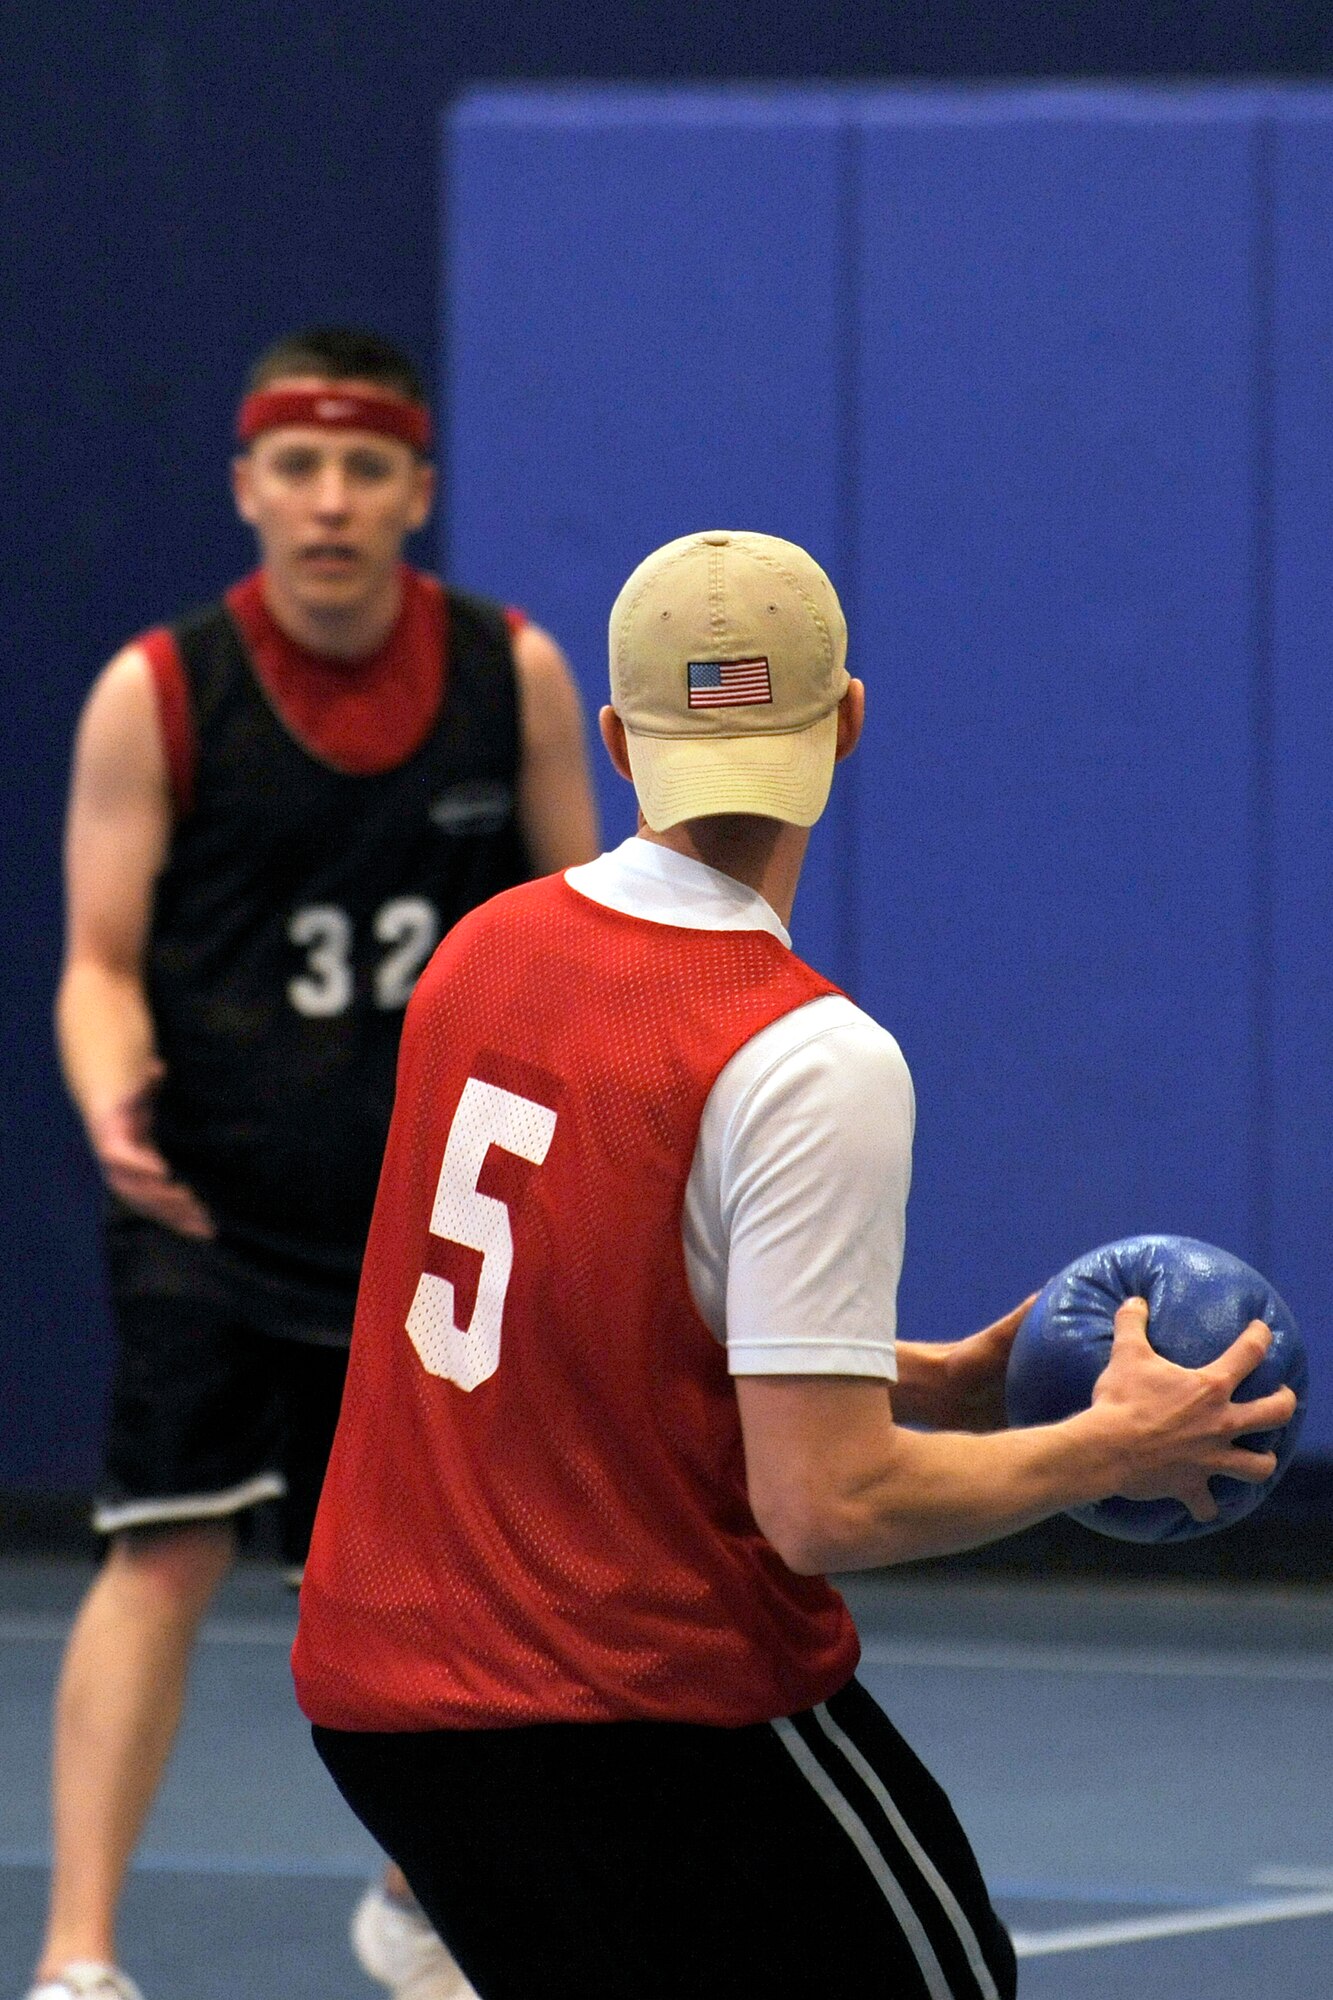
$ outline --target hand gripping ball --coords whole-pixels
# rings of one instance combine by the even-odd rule
[[[1269,1353],[1236,1390],[1236,1400],[1251,1400],[1288,1384],[1298,1396],[1297,1410],[1286,1426],[1237,1441],[1277,1453],[1277,1471],[1262,1485],[1216,1476],[1209,1483],[1220,1514],[1210,1523],[1197,1522],[1177,1500],[1138,1501],[1117,1497],[1069,1511],[1081,1523],[1116,1538],[1141,1542],[1175,1542],[1215,1532],[1255,1510],[1280,1479],[1295,1450],[1305,1410],[1307,1367],[1304,1345],[1289,1308],[1258,1272],[1220,1248],[1188,1238],[1160,1235],[1128,1238],[1101,1247],[1077,1259],[1048,1282],[1023,1322],[1013,1346],[1006,1379],[1006,1402],[1011,1426],[1056,1422],[1088,1406],[1094,1385],[1110,1358],[1115,1312],[1128,1297],[1145,1297],[1149,1306],[1148,1339],[1159,1354],[1183,1366],[1198,1367],[1215,1359],[1254,1318],[1267,1322],[1274,1336]]]

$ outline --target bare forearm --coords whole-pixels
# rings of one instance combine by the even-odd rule
[[[69,963],[62,976],[56,999],[57,1042],[67,1087],[86,1124],[92,1127],[104,1109],[140,1090],[155,1064],[155,1034],[143,982],[136,972],[115,970],[90,959]]]
[[[899,1422],[942,1430],[990,1433],[1007,1427],[1004,1393],[1005,1376],[1012,1342],[1034,1299],[1028,1298],[992,1324],[961,1340],[927,1343],[901,1341],[897,1343],[897,1378],[892,1390],[893,1409]]]
[[[1060,1511],[1120,1494],[1133,1499],[1177,1498],[1198,1521],[1212,1520],[1218,1509],[1208,1481],[1217,1476],[1262,1483],[1276,1469],[1275,1453],[1240,1442],[1289,1423],[1297,1405],[1290,1387],[1238,1401],[1234,1392],[1268,1350],[1272,1334],[1260,1321],[1250,1323],[1216,1362],[1181,1368],[1155,1352],[1148,1338],[1148,1306],[1142,1298],[1130,1298],[1117,1311],[1109,1359],[1095,1385],[1090,1407],[1057,1424],[1012,1430],[984,1425],[917,1431],[896,1420],[895,1411],[912,1405],[935,1362],[908,1357],[905,1389],[864,1378],[736,1376],[735,1382],[745,1446],[748,1491],[757,1524],[789,1566],[803,1574],[881,1566],[956,1551],[1001,1538]],[[946,1351],[953,1376],[992,1378],[1025,1307]],[[985,1397],[963,1395],[963,1404],[984,1414]]]
[[[898,1341],[896,1345],[897,1377],[892,1387],[892,1402],[896,1419],[905,1424],[931,1427],[950,1421],[946,1407],[951,1399],[950,1347],[943,1343]]]
[[[895,1426],[886,1454],[873,1476],[842,1487],[835,1504],[819,1509],[819,1526],[792,1566],[809,1573],[877,1567],[968,1549],[1018,1531],[1067,1508],[1097,1499],[1115,1489],[1116,1462],[1113,1444],[1091,1411],[1057,1425],[979,1435],[955,1432],[921,1433]]]

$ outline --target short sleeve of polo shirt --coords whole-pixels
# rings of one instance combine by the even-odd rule
[[[704,1111],[683,1217],[687,1267],[698,1310],[727,1349],[732,1374],[843,1374],[895,1379],[896,1297],[903,1259],[915,1100],[906,1063],[892,1035],[842,996],[827,996],[794,1011],[755,1036],[718,1077]]]

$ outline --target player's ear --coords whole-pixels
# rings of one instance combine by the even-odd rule
[[[238,453],[231,461],[231,479],[234,504],[241,519],[251,526],[255,524],[255,507],[253,493],[253,468],[250,453]]]
[[[599,726],[603,741],[615,769],[626,781],[633,782],[623,721],[613,707],[605,704],[599,712]]]
[[[840,762],[855,749],[862,733],[865,710],[865,685],[858,679],[852,678],[838,707],[838,728],[835,759]]]
[[[430,517],[435,497],[436,475],[434,465],[425,459],[418,459],[414,462],[412,499],[409,510],[409,532],[413,532],[422,527]]]

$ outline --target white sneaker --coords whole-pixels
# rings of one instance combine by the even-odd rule
[[[76,1961],[64,1966],[54,1977],[31,1988],[25,2000],[144,2000],[140,1990],[128,1976],[107,1964],[89,1961]]]
[[[419,1907],[390,1897],[378,1880],[370,1884],[354,1910],[350,1924],[351,1945],[358,1963],[369,1976],[389,1988],[395,2000],[480,2000],[475,1991]]]

